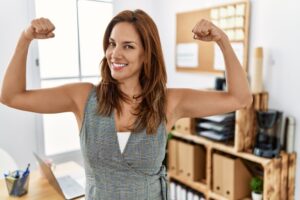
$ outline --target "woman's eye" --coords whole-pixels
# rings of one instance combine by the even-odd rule
[[[129,45],[125,45],[125,49],[133,49],[133,46]]]
[[[115,43],[113,42],[109,42],[109,46],[115,46]]]

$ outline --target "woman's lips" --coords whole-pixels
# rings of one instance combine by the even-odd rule
[[[127,64],[121,63],[112,63],[112,66],[113,70],[119,71],[123,69],[127,66]]]

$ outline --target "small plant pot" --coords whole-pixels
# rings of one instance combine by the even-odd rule
[[[262,199],[262,194],[255,193],[253,190],[251,194],[252,196],[252,200],[262,200],[263,198]]]

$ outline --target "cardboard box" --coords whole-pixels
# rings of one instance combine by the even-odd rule
[[[214,192],[223,196],[229,200],[236,200],[244,198],[250,196],[251,192],[250,185],[251,175],[250,173],[239,158],[232,158],[215,153],[213,155],[213,190]]]
[[[187,180],[199,182],[204,180],[206,177],[206,152],[204,147],[187,143],[180,141],[178,141],[178,175]]]
[[[204,147],[202,146],[197,145],[187,144],[187,163],[186,167],[187,165],[186,171],[185,169],[187,179],[193,181],[199,182],[205,180],[206,170],[206,152]]]
[[[168,143],[168,169],[169,173],[173,174],[178,175],[179,168],[178,167],[178,144],[177,140],[171,139]]]
[[[182,118],[178,120],[177,120],[175,124],[175,130],[180,133],[185,134],[193,134],[194,130],[192,120],[191,118]]]
[[[188,144],[184,142],[180,141],[179,140],[177,144],[178,150],[178,168],[178,173],[177,175],[183,178],[187,178],[186,173],[187,175],[187,170],[186,172],[188,165],[187,167],[188,159]]]

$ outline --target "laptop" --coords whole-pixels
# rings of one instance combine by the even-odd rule
[[[60,194],[67,200],[71,200],[77,198],[82,197],[85,195],[85,191],[81,184],[80,184],[73,178],[69,175],[62,176],[58,177],[56,177],[52,171],[51,167],[44,162],[42,158],[35,153],[33,153],[39,164],[42,171],[42,172],[47,179],[50,185],[52,185],[58,192]]]

